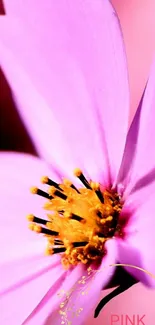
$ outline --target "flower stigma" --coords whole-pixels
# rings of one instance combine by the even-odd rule
[[[62,184],[58,184],[47,177],[42,178],[41,182],[50,186],[47,193],[35,187],[31,188],[31,192],[46,198],[47,200],[44,206],[45,210],[49,211],[47,220],[31,215],[27,217],[30,222],[29,227],[32,230],[45,236],[47,240],[47,247],[46,252],[48,255],[61,254],[61,262],[65,269],[78,264],[78,263],[89,264],[93,262],[101,262],[101,260],[106,253],[105,244],[107,240],[115,236],[115,235],[118,230],[118,222],[120,213],[122,209],[122,204],[120,200],[120,197],[116,191],[109,189],[102,189],[100,184],[87,180],[80,169],[76,168],[73,174],[83,183],[84,187],[76,188],[69,180],[64,179]]]

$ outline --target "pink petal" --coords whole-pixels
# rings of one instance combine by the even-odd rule
[[[127,233],[127,237],[123,240],[118,240],[118,246],[119,262],[131,265],[130,267],[125,267],[129,273],[130,273],[136,278],[148,286],[155,287],[155,257],[154,253],[155,241],[154,231],[155,227],[154,208],[154,203],[155,198],[154,196],[154,192],[147,191],[143,197],[143,204],[139,204],[135,209],[135,204],[131,204],[131,199],[127,201],[125,208],[127,208],[127,205],[133,207],[133,214],[126,229]],[[135,266],[142,269],[138,269],[131,266]],[[146,273],[149,272],[150,274]]]
[[[79,265],[76,267],[72,269],[74,270],[68,271],[68,272],[63,283],[61,282],[59,288],[58,286],[57,291],[54,296],[53,293],[53,288],[50,289],[36,307],[33,311],[28,317],[23,324],[23,325],[27,325],[44,324],[49,321],[49,320],[52,316],[52,323],[53,321],[53,315],[56,315],[56,317],[59,317],[59,311],[60,307],[58,307],[63,299],[62,297],[65,297],[65,295],[74,285],[78,279],[80,279],[84,273],[84,269],[83,265]],[[51,316],[48,315],[51,314]]]
[[[136,114],[135,119],[131,127],[129,140],[128,145],[126,149],[126,159],[124,165],[122,168],[121,180],[120,178],[119,181],[123,181],[123,183],[125,178],[127,187],[126,191],[126,195],[130,192],[134,193],[135,192],[142,187],[146,187],[152,183],[153,187],[154,186],[153,182],[155,182],[155,153],[153,141],[155,137],[155,126],[154,128],[155,111],[155,59],[151,69],[149,78],[144,95],[142,102]],[[130,178],[129,180],[127,176],[130,174]],[[151,192],[151,186],[150,189]],[[130,173],[129,172],[130,168]]]
[[[108,252],[101,264],[99,269],[90,276],[86,270],[83,274],[86,278],[86,283],[82,284],[78,282],[75,283],[75,288],[72,293],[70,297],[69,301],[61,311],[65,311],[69,308],[72,309],[67,311],[67,319],[74,325],[82,324],[93,307],[95,312],[95,305],[97,302],[100,295],[101,290],[105,287],[114,273],[115,268],[112,264],[116,263],[117,255],[116,249],[116,245],[114,240],[107,241],[107,250]],[[55,314],[50,316],[52,317],[48,320],[47,325],[51,324],[50,319],[54,319],[53,320],[54,325],[58,325],[61,323],[62,317],[59,313]],[[80,308],[84,308],[79,313],[77,317],[76,313]],[[82,281],[82,276],[78,278]]]
[[[98,272],[95,277],[92,281],[92,285],[88,294],[83,296],[80,294],[77,300],[77,293],[79,293],[79,290],[87,290],[91,281],[87,281],[87,285],[78,284],[78,280],[82,280],[82,276],[88,276],[88,272],[85,270],[83,265],[79,265],[69,272],[65,280],[57,292],[57,294],[53,296],[49,289],[49,291],[38,306],[36,308],[29,316],[23,325],[30,325],[41,324],[48,325],[52,324],[56,325],[61,323],[61,317],[59,312],[61,308],[60,309],[60,304],[66,299],[66,295],[71,291],[72,293],[68,303],[67,308],[73,307],[74,311],[78,309],[83,306],[87,305],[87,311],[85,307],[77,322],[77,318],[75,318],[72,324],[81,324],[86,315],[98,299],[99,294],[101,290],[107,283],[114,273],[115,267],[108,267],[115,262],[116,256],[116,246],[114,241],[109,241],[107,247],[108,253],[106,257],[103,261]],[[58,306],[59,304],[59,308],[52,312],[53,306]],[[91,308],[88,307],[87,302],[88,298],[90,299],[89,303]],[[67,312],[67,317],[70,318],[70,312]],[[72,288],[76,286],[76,289],[72,292]],[[48,317],[50,311],[51,309],[51,315]],[[61,309],[64,311],[65,307]],[[93,290],[91,289],[93,285]],[[97,295],[94,297],[95,293]]]
[[[24,320],[33,310],[47,292],[54,284],[56,280],[60,278],[60,286],[64,276],[64,271],[61,266],[59,257],[48,257],[44,256],[44,251],[46,242],[44,238],[32,232],[28,229],[28,223],[25,216],[29,213],[33,213],[39,216],[45,217],[42,207],[43,202],[40,198],[36,197],[29,193],[29,186],[39,184],[39,179],[42,175],[46,174],[52,177],[57,181],[58,180],[48,168],[46,164],[37,158],[24,154],[5,153],[0,155],[0,177],[1,181],[0,186],[1,227],[0,246],[0,297],[0,323],[6,325],[11,323],[14,318],[14,324],[21,324]]]
[[[30,186],[41,186],[42,189],[46,189],[46,185],[43,186],[40,181],[41,176],[47,175],[56,181],[58,181],[57,176],[48,168],[46,164],[39,159],[30,155],[9,153],[0,153],[0,177],[1,181],[0,186],[1,214],[1,227],[0,246],[5,248],[5,252],[1,251],[1,261],[10,261],[10,259],[21,258],[23,255],[28,256],[44,252],[46,240],[32,232],[28,228],[28,221],[26,220],[26,216],[31,213],[40,217],[46,218],[46,214],[42,207],[46,200],[46,199],[35,196],[30,193]]]
[[[115,176],[119,168],[124,146],[127,130],[129,108],[128,93],[128,85],[125,56],[119,24],[115,13],[108,0],[90,1],[89,5],[85,2],[68,0],[67,5],[65,0],[60,2],[54,1],[37,2],[37,11],[35,6],[36,2],[29,1],[30,7],[33,2],[32,12],[27,16],[28,22],[25,26],[20,20],[15,22],[5,18],[1,24],[2,42],[2,66],[14,92],[20,113],[29,131],[40,154],[50,161],[56,161],[59,165],[63,164],[64,171],[70,171],[78,165],[88,171],[88,175],[97,181],[102,179],[108,181],[105,171],[109,165],[109,161],[112,166],[112,176]],[[108,162],[106,146],[108,148],[109,160]],[[24,8],[20,7],[19,12]]]
[[[48,269],[45,270],[45,267],[42,262],[38,258],[38,269],[41,262],[42,264],[42,272],[36,272],[36,275],[29,280],[25,281],[25,284],[20,285],[20,287],[16,288],[12,291],[5,294],[1,294],[0,303],[0,307],[1,311],[0,318],[1,324],[8,325],[12,324],[12,318],[14,322],[13,324],[24,324],[24,320],[28,317],[29,314],[33,312],[38,303],[42,300],[49,290],[54,295],[59,287],[62,283],[64,279],[66,272],[63,270],[61,265],[56,266],[51,263]],[[47,314],[43,315],[45,319],[51,311],[53,306],[50,304],[50,309]],[[29,264],[27,260],[27,264],[30,267],[33,267],[33,265]],[[34,269],[32,268],[31,271]]]
[[[131,164],[130,181],[126,177],[127,188],[125,193],[126,199],[127,197],[126,205],[133,209],[132,217],[127,229],[130,234],[126,242],[119,242],[120,250],[120,254],[121,262],[132,264],[134,264],[154,274],[155,276],[155,263],[154,253],[152,250],[155,244],[154,230],[155,224],[154,219],[155,181],[155,153],[152,142],[155,136],[154,122],[155,88],[155,62],[154,62],[143,99],[142,105],[136,115],[135,121],[132,126],[130,137],[130,145],[127,149],[127,154],[131,153],[130,162],[133,154],[133,167]],[[148,286],[155,286],[155,277],[153,278],[145,273],[132,268],[127,268],[129,272],[134,275]]]

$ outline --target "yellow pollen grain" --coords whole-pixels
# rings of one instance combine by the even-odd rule
[[[47,222],[46,225],[47,228],[52,230],[53,225],[52,224],[51,222]]]
[[[38,225],[35,224],[34,227],[34,231],[38,233],[41,233],[42,229],[42,227]]]
[[[38,188],[36,187],[32,187],[31,186],[30,191],[32,194],[37,194]]]
[[[83,219],[79,221],[81,224],[85,224],[87,222],[85,221],[87,220]]]
[[[75,201],[74,200],[72,197],[68,197],[67,200],[68,203],[71,204]]]
[[[65,247],[72,245],[71,244],[69,240],[65,238],[63,240]]]
[[[82,173],[81,169],[77,168],[74,170],[74,175],[77,177],[79,177],[83,174]]]
[[[28,226],[29,229],[33,231],[34,231],[34,224],[32,223],[31,222]]]
[[[47,176],[43,176],[41,179],[41,183],[46,184],[47,184],[48,180],[48,177]]]
[[[51,248],[47,246],[45,251],[45,255],[48,256],[52,254],[52,249]]]
[[[67,179],[63,179],[63,181],[64,185],[69,186],[73,185],[72,184],[72,182],[71,181]]]
[[[102,207],[100,206],[102,205],[97,203],[95,207],[96,213],[100,211]]]
[[[69,218],[72,216],[72,213],[67,211],[64,212],[64,217]]]
[[[110,216],[106,218],[106,221],[112,221],[114,219],[112,218],[114,217]]]
[[[100,189],[100,184],[99,183],[91,182],[90,184],[93,190],[95,190],[95,191]]]
[[[100,222],[101,224],[105,224],[106,223],[106,219],[101,219]]]
[[[51,195],[55,195],[54,194],[56,190],[57,189],[53,186],[52,185],[49,189],[48,193]]]
[[[33,222],[34,218],[34,215],[33,214],[29,214],[27,217],[27,219],[29,222]]]
[[[112,214],[113,214],[114,210],[112,206],[108,204],[107,204],[105,208],[105,215],[108,216]]]
[[[93,241],[97,242],[98,240],[98,236],[96,235],[97,236],[93,236],[92,239]]]
[[[48,201],[44,203],[43,208],[43,209],[48,210],[50,210],[51,206],[51,202]],[[49,192],[49,194],[50,194],[50,193]]]

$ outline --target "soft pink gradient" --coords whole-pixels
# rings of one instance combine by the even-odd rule
[[[56,99],[56,98],[50,98],[51,93],[49,94],[46,93],[47,89],[46,90],[46,91],[42,88],[42,86],[41,82],[43,81],[41,80],[38,81],[38,86],[41,90],[42,89],[43,93],[43,94],[48,101],[49,99],[49,103],[53,103],[53,99],[54,100],[57,100],[55,101],[54,102],[54,104],[58,104],[58,109],[59,107],[59,106],[61,102],[61,98],[60,97],[60,101],[59,103],[59,98]],[[106,127],[106,132],[107,136],[108,142],[110,142],[111,145],[110,149],[114,151],[115,147],[114,149],[113,144],[111,140],[111,135],[110,128]],[[27,66],[27,60],[25,60],[25,57],[22,63],[25,64],[26,61],[26,71],[29,71],[29,68],[31,68],[30,71],[32,72],[34,67],[33,64],[29,66],[29,63]],[[36,98],[40,99],[38,93],[37,95],[37,91],[35,94],[35,89],[34,89],[32,84],[31,83],[29,84],[27,83],[27,85],[29,85],[31,89],[32,90],[32,94],[37,96],[36,97]],[[83,67],[87,76],[90,77],[89,74],[89,69],[88,70],[87,69],[87,65],[86,63]],[[22,81],[27,82],[28,82],[28,81],[27,77],[23,74],[23,76],[20,70],[19,68],[18,72],[20,72],[22,77],[23,77]],[[13,49],[15,50],[15,55],[16,53],[15,57],[17,57],[19,53],[19,49],[15,49],[17,48]],[[109,123],[108,110],[105,110],[106,117],[106,121],[107,119]],[[116,115],[116,118],[122,118],[123,114],[124,113],[126,112],[122,110],[122,115]],[[123,137],[120,137],[118,143],[122,144],[123,146]],[[9,61],[12,58],[10,57],[12,56],[6,55],[5,59]],[[44,104],[44,100],[42,103],[44,108],[48,108],[46,102]],[[13,69],[18,68],[18,66],[16,66],[12,65],[12,69],[11,71],[14,72]],[[49,303],[48,306],[45,306],[45,302],[44,300],[42,308],[43,306],[44,308],[44,306],[49,309]],[[92,90],[91,85],[91,78],[89,79],[90,83],[89,85],[91,91]],[[118,166],[114,166],[114,170],[112,171],[114,174],[115,168],[117,171],[118,167]],[[60,136],[58,128],[55,128],[55,131],[56,129],[58,135]],[[144,153],[141,152],[141,158],[144,158]],[[36,80],[34,77],[34,80],[33,79],[32,77],[32,81],[33,80],[36,86]],[[111,160],[112,155],[109,151],[110,160]],[[55,62],[56,62],[58,58],[58,60],[60,59],[55,56]],[[29,103],[30,101],[31,100],[32,100],[31,96],[29,96]],[[35,116],[35,115],[32,114],[32,121]],[[23,51],[25,43],[24,45],[22,42],[23,49],[22,47],[22,49]],[[21,32],[21,31],[22,30],[18,29],[20,35]],[[65,129],[67,134],[70,135],[67,132],[68,130],[64,128]],[[97,80],[98,82],[98,78],[95,78],[95,82]],[[87,103],[87,98],[85,98],[85,102]],[[29,107],[30,109],[34,106],[33,105]],[[109,98],[113,98],[113,96],[109,96]],[[143,121],[142,123],[142,131],[143,129]],[[87,144],[87,140],[86,143],[84,141],[84,145]],[[36,102],[31,102],[31,104],[33,104]],[[91,120],[91,116],[89,116],[90,121]],[[24,50],[22,53],[23,54],[25,54]],[[53,84],[52,83],[53,87],[53,89],[55,85]],[[118,105],[119,107],[119,103],[118,102],[116,106]],[[39,128],[39,133],[41,129],[42,128]],[[52,126],[53,118],[52,120],[51,124]],[[118,161],[116,162],[119,162],[119,158],[118,156]],[[106,320],[108,320],[108,317],[106,317]],[[109,87],[107,92],[108,92],[110,88]],[[59,158],[61,157],[57,157],[57,161],[58,159]],[[150,240],[150,236],[149,238],[146,239]],[[115,91],[116,93],[116,91],[115,87],[114,87]],[[146,109],[146,104],[145,106],[145,111]],[[104,273],[103,275],[103,280],[104,278]],[[82,135],[85,136],[85,133]],[[56,155],[56,152],[53,154]],[[148,153],[151,155],[151,152]],[[38,322],[38,319],[35,320]],[[14,47],[14,43],[13,41],[13,45]],[[88,66],[88,68],[91,68],[89,66]],[[115,82],[114,84],[113,86],[115,86]],[[76,157],[76,153],[75,151],[75,155]],[[17,26],[15,27],[18,27],[18,23]],[[121,59],[120,62],[118,63],[121,63]],[[76,69],[75,72],[77,73]],[[96,64],[98,63],[96,62],[95,62]],[[97,69],[93,70],[96,71],[96,70]],[[14,74],[13,74],[14,76],[16,75]],[[25,94],[28,95],[28,93]],[[99,95],[98,92],[97,95]],[[116,126],[115,123],[114,126]],[[118,133],[117,131],[116,135]],[[144,236],[141,237],[144,238]],[[140,240],[139,243],[141,243]],[[138,248],[141,249],[141,247]],[[125,308],[125,306],[122,307]],[[40,312],[42,310],[41,308]],[[136,312],[138,312],[137,309]],[[43,317],[43,316],[44,315],[40,316]],[[11,65],[11,60],[10,63]],[[132,79],[131,77],[130,80]],[[117,87],[117,82],[116,85]],[[123,85],[124,87],[124,82]],[[132,86],[131,88],[132,91]],[[138,90],[140,89],[139,87]],[[123,120],[124,122],[124,117]],[[107,125],[108,127],[108,122]],[[76,123],[75,126],[76,128]],[[109,130],[109,133],[107,133],[108,132]],[[76,141],[76,136],[75,139]],[[114,313],[113,310],[112,312]],[[82,33],[81,35],[83,35]],[[7,64],[6,66],[8,66]],[[88,72],[88,76],[87,74]],[[115,81],[115,77],[114,80]],[[130,84],[132,85],[132,83]],[[45,91],[45,93],[43,92]],[[47,94],[47,98],[46,96]],[[109,146],[108,149],[109,150]],[[118,163],[116,164],[118,165]],[[12,30],[13,32],[13,29]],[[16,35],[17,37],[17,34]],[[22,35],[23,37],[23,34]],[[85,45],[85,42],[84,43]],[[92,65],[91,66],[92,68]],[[11,67],[10,68],[11,70]],[[54,69],[53,70],[54,72]],[[61,72],[61,69],[60,70]],[[146,78],[146,75],[145,76]],[[94,82],[94,79],[93,80]],[[70,86],[70,83],[69,84]],[[17,87],[17,84],[16,85]],[[26,89],[27,91],[27,88]],[[100,96],[99,97],[100,99]],[[117,99],[117,96],[116,97]],[[21,105],[21,102],[20,103]],[[120,110],[120,107],[119,108]],[[50,115],[51,117],[51,114]],[[42,123],[42,120],[41,121]],[[123,126],[124,128],[124,125]],[[97,139],[96,140],[97,142]],[[148,142],[148,139],[147,140]],[[59,144],[59,141],[58,142]],[[74,147],[73,148],[74,150]],[[150,166],[149,167],[150,169]],[[137,244],[137,241],[136,242]],[[145,252],[146,254],[146,251]],[[147,257],[147,254],[146,255]],[[144,261],[145,263],[145,260]],[[149,262],[150,264],[150,261]],[[90,325],[90,322],[89,323]],[[58,100],[58,102],[57,101]]]
[[[131,102],[131,119],[135,112],[146,83],[151,64],[155,50],[155,0],[111,0],[119,16],[123,32],[125,44],[128,63],[129,75],[130,86]]]
[[[155,50],[155,1],[153,0],[111,0],[118,14],[121,24],[123,32],[128,62],[130,87],[131,105],[131,111],[130,120],[132,119],[145,86]],[[134,314],[146,314],[146,325],[154,325],[154,320],[155,314],[154,310],[155,292],[146,288],[142,284],[138,284],[108,303],[97,319],[93,319],[93,316],[90,316],[84,325],[110,325],[110,314],[128,314],[131,316]],[[101,299],[107,294],[107,290],[101,294]],[[120,325],[119,323],[115,323],[116,325]]]

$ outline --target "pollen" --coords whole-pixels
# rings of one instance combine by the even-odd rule
[[[60,254],[62,263],[65,269],[67,269],[80,263],[87,264],[94,262],[100,262],[103,257],[106,253],[105,246],[106,241],[115,236],[118,224],[118,219],[122,206],[119,195],[114,190],[108,189],[103,190],[101,184],[87,180],[81,170],[77,168],[74,171],[74,175],[78,178],[82,185],[77,188],[72,183],[70,180],[64,179],[61,185],[50,179],[46,176],[42,177],[41,182],[48,185],[47,192],[41,190],[35,187],[31,188],[31,192],[47,199],[44,206],[47,213],[47,218],[45,219],[40,218],[31,214],[26,217],[30,223],[29,226],[30,230],[31,230],[46,237],[47,241],[46,255]]]

